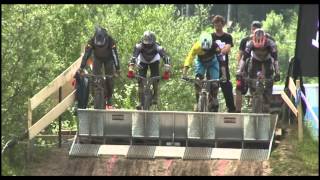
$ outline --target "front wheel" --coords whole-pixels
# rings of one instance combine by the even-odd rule
[[[205,97],[201,96],[199,99],[198,106],[198,112],[208,112],[208,106],[207,99]]]
[[[152,98],[151,94],[146,94],[144,97],[143,110],[149,110],[151,105]]]
[[[263,107],[264,105],[262,99],[263,101],[263,99],[262,95],[254,95],[252,101],[252,109],[253,113],[263,113]]]

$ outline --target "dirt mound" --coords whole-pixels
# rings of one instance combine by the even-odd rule
[[[68,147],[61,148],[54,148],[45,156],[29,165],[28,175],[49,175],[58,176],[62,175],[81,176],[91,176],[89,175],[98,176],[179,176],[183,175],[190,176],[208,176],[239,175],[247,175],[251,176],[260,175],[268,175],[268,168],[269,166],[267,161],[250,161],[228,160],[192,160],[170,159],[156,159],[152,160],[146,159],[128,159],[124,157],[116,156],[108,156],[96,158],[95,157],[83,158],[78,157],[76,158],[68,156]]]

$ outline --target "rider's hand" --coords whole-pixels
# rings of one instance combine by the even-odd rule
[[[170,76],[170,75],[169,71],[165,71],[163,74],[162,78],[164,79],[162,80],[169,80]]]
[[[127,76],[129,78],[134,78],[135,74],[134,75],[134,71],[130,71],[129,69]]]
[[[83,76],[85,74],[84,70],[85,69],[79,68],[76,73],[77,73],[81,76]]]
[[[134,65],[135,64],[131,63],[130,62],[129,66],[128,70],[129,68],[127,76],[129,78],[133,78],[134,76]]]
[[[280,74],[278,72],[276,75],[275,73],[274,80],[276,82],[280,81]]]
[[[237,90],[241,90],[242,86],[242,81],[240,80],[236,80],[236,88]]]

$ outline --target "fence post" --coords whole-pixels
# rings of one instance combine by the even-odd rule
[[[32,114],[31,103],[31,99],[29,99],[28,102],[28,111],[27,115],[28,113],[28,117],[27,120],[28,118],[27,126],[28,130],[32,125]]]
[[[61,143],[62,139],[61,134],[61,128],[62,124],[61,120],[62,122],[61,116],[60,114],[59,119],[59,132],[58,130],[59,138],[59,148],[61,148]],[[62,88],[60,85],[59,90],[59,104],[62,100]]]
[[[33,147],[32,143],[34,142],[29,139],[30,135],[29,134],[29,130],[32,125],[32,113],[31,100],[29,97],[28,104],[28,108],[27,117],[28,115],[27,120],[28,120],[27,125],[28,136],[27,149],[27,162],[32,160],[32,152],[33,148],[32,145]]]
[[[297,115],[298,121],[298,139],[300,143],[303,139],[303,116],[302,105],[301,98],[300,94],[298,94],[300,92],[297,92],[297,97],[296,95],[297,100],[298,104],[297,103],[298,117]],[[300,80],[296,80],[296,84],[297,90],[301,91],[300,90]]]

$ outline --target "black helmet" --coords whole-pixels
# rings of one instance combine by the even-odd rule
[[[101,27],[96,27],[95,31],[94,40],[94,44],[98,46],[104,46],[107,42],[107,33],[106,29],[105,29]]]
[[[156,37],[154,33],[155,32],[149,31],[145,31],[143,35],[143,44],[150,45],[154,44],[156,41]]]

